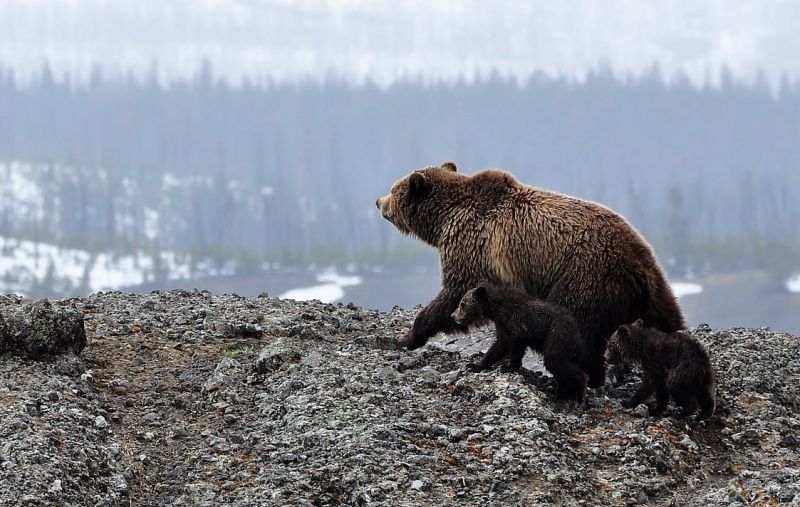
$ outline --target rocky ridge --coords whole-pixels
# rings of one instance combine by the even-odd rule
[[[677,419],[674,406],[663,419],[646,418],[644,407],[624,410],[618,401],[637,386],[635,374],[620,385],[590,392],[585,406],[555,401],[551,379],[532,367],[519,374],[496,370],[475,374],[465,371],[466,357],[492,340],[492,328],[458,339],[442,336],[421,351],[402,351],[397,341],[412,322],[415,311],[397,308],[384,313],[348,305],[220,295],[199,291],[172,291],[147,294],[100,293],[80,299],[33,303],[13,297],[0,297],[0,313],[7,322],[42,308],[56,316],[81,313],[88,344],[79,355],[55,348],[46,360],[34,360],[18,342],[0,355],[0,505],[535,505],[548,504],[763,505],[800,503],[800,344],[797,337],[764,329],[692,330],[709,348],[718,377],[718,414],[705,423]]]

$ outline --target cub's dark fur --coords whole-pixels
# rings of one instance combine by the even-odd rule
[[[564,307],[531,298],[525,291],[509,286],[486,285],[472,289],[464,295],[452,317],[460,325],[469,326],[490,320],[494,321],[496,329],[496,340],[478,364],[469,366],[472,370],[478,372],[490,367],[508,354],[510,358],[510,368],[514,371],[519,371],[527,346],[542,354],[545,368],[554,376],[558,383],[558,398],[582,401],[589,376],[585,371],[586,351],[580,336],[577,322]]]
[[[644,327],[641,318],[632,324],[620,326],[609,341],[606,358],[609,363],[616,364],[622,362],[641,365],[643,380],[641,385],[631,398],[623,402],[623,406],[632,407],[644,402],[654,393],[656,398],[656,404],[648,408],[651,416],[658,416],[665,410],[671,396],[682,409],[681,417],[691,415],[699,408],[698,420],[711,416],[715,409],[714,387],[715,377],[708,353],[701,343],[686,332],[665,333],[653,328]]]

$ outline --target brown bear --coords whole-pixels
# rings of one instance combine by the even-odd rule
[[[494,321],[496,329],[496,340],[478,364],[472,364],[469,368],[475,372],[483,371],[508,355],[510,359],[509,366],[512,371],[519,371],[525,352],[528,347],[541,354],[545,368],[551,373],[558,383],[557,398],[583,400],[588,379],[587,373],[583,370],[585,362],[585,349],[580,336],[577,322],[564,307],[531,298],[525,291],[509,286],[500,286],[488,284],[472,289],[464,295],[452,316],[456,323],[465,326],[479,325],[487,320]]]
[[[656,404],[650,407],[648,411],[651,416],[659,416],[664,412],[671,396],[682,409],[681,418],[693,414],[699,408],[698,420],[711,416],[715,409],[714,385],[715,378],[708,353],[701,343],[686,332],[664,333],[656,329],[644,327],[643,321],[639,319],[631,325],[621,325],[609,340],[606,358],[612,364],[623,362],[641,365],[643,381],[631,398],[622,402],[624,407],[633,407],[648,400],[653,393],[656,398]]]
[[[389,194],[375,201],[382,215],[404,234],[412,235],[438,249],[440,258],[442,290],[417,316],[404,344],[410,349],[421,347],[437,332],[453,333],[467,330],[450,317],[466,291],[484,281],[521,288],[533,297],[565,306],[575,316],[589,351],[589,387],[603,385],[605,375],[604,356],[607,340],[619,325],[643,318],[646,324],[670,333],[685,327],[682,312],[649,245],[624,218],[600,204],[521,184],[509,173],[498,170],[486,170],[470,176],[458,173],[455,164],[448,162],[439,167],[429,167],[414,171],[394,184]]]

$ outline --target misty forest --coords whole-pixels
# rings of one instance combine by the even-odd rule
[[[763,81],[743,85],[723,73],[718,87],[697,87],[679,76],[666,82],[658,68],[639,78],[622,78],[598,69],[581,82],[536,76],[523,83],[498,77],[439,84],[408,81],[385,87],[349,84],[336,80],[232,86],[216,80],[208,64],[194,80],[162,87],[153,79],[109,80],[97,71],[87,84],[78,86],[44,68],[38,81],[21,87],[10,70],[0,70],[0,177],[8,183],[0,191],[0,237],[10,240],[85,250],[87,265],[101,252],[116,256],[138,253],[150,258],[150,279],[167,276],[162,266],[164,251],[184,261],[190,274],[200,266],[227,266],[230,272],[247,273],[265,269],[332,265],[397,269],[436,264],[435,252],[415,240],[404,238],[378,215],[373,202],[412,169],[453,159],[465,174],[493,166],[507,169],[524,182],[597,201],[620,211],[651,241],[672,277],[757,268],[783,279],[800,267],[800,86],[787,80],[775,89]],[[88,286],[58,286],[53,266],[44,286],[31,292],[82,293]]]

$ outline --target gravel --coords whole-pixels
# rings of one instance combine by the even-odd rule
[[[204,291],[172,291],[147,294],[99,293],[86,298],[48,303],[51,312],[81,314],[89,346],[68,346],[31,356],[23,342],[0,356],[0,505],[432,505],[643,504],[699,505],[800,504],[800,344],[796,337],[763,329],[713,330],[703,325],[692,331],[709,349],[718,377],[718,413],[705,423],[678,419],[674,405],[661,420],[644,417],[644,407],[623,410],[619,401],[634,390],[639,379],[633,373],[620,385],[589,391],[585,405],[556,401],[552,381],[530,356],[521,374],[495,370],[474,374],[464,370],[469,357],[492,343],[492,328],[461,338],[440,336],[427,347],[408,353],[397,344],[412,322],[416,310],[377,311],[346,305],[210,294]],[[0,312],[6,325],[42,305],[4,296],[0,301]],[[75,326],[54,327],[48,336],[63,336]]]

